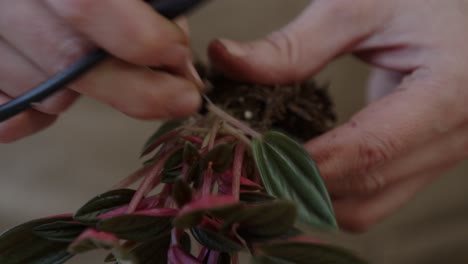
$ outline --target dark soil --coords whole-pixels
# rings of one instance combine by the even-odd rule
[[[281,130],[302,141],[308,140],[321,134],[327,131],[333,127],[336,121],[336,116],[334,111],[334,107],[326,87],[317,85],[315,81],[308,81],[300,84],[271,86],[245,83],[231,80],[221,75],[210,70],[206,67],[198,65],[202,77],[208,81],[210,86],[207,96],[215,103],[237,118],[247,122],[254,128],[261,131],[272,129]]]

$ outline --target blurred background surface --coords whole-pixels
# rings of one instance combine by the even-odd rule
[[[138,153],[143,142],[158,126],[158,122],[145,122],[133,120],[90,99],[83,98],[51,128],[37,135],[13,144],[0,146],[0,231],[25,221],[47,215],[73,211],[90,198],[108,189],[111,185],[137,168],[139,164]],[[372,263],[383,264],[417,264],[468,263],[468,197],[467,193],[468,179],[468,161],[442,176],[428,189],[421,193],[398,213],[363,235],[341,235],[334,240],[357,251]],[[189,18],[192,28],[193,45],[198,57],[206,60],[205,49],[210,40],[217,37],[228,37],[241,40],[247,40],[257,38],[286,23],[300,12],[310,2],[305,0],[286,1],[282,0],[216,0]],[[352,58],[341,58],[327,67],[316,77],[319,81],[331,83],[331,91],[341,123],[365,105],[365,91],[367,72],[366,66]],[[103,263],[94,254],[71,261],[71,263]]]

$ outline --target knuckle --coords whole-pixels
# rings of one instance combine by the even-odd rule
[[[84,42],[84,40],[77,36],[73,36],[68,38],[63,41],[57,46],[55,59],[52,62],[50,66],[50,73],[55,74],[64,70],[74,63],[75,63],[85,54],[90,50],[90,45]]]
[[[375,133],[363,130],[362,131],[361,135],[361,139],[357,144],[357,155],[359,167],[359,171],[357,171],[357,174],[364,174],[368,173],[371,169],[388,161],[393,158],[394,155],[400,151],[401,147],[398,140],[387,134],[377,135]]]

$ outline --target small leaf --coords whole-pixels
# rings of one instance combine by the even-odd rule
[[[125,205],[129,203],[136,191],[129,189],[119,189],[117,190],[112,190],[102,194],[90,200],[75,213],[74,218],[79,221],[86,223],[95,223],[98,219],[96,218],[100,215]]]
[[[63,216],[58,216],[31,221],[20,225],[8,230],[0,235],[0,263],[5,264],[41,264],[50,263],[59,264],[64,263],[74,255],[67,252],[68,243],[59,242],[48,240],[34,234],[32,230],[37,227],[42,225],[59,221],[72,221],[71,215],[65,215]]]
[[[144,145],[141,156],[143,156],[149,153],[155,149],[161,144],[164,142],[158,141],[162,138],[170,133],[175,130],[182,125],[183,121],[179,120],[174,120],[172,121],[168,121],[161,125],[157,131],[150,137]]]
[[[240,201],[250,204],[259,203],[263,203],[263,202],[275,200],[276,198],[265,193],[261,192],[252,192],[248,191],[250,192],[241,192],[239,196]]]
[[[182,170],[183,154],[183,149],[178,149],[180,150],[175,151],[168,159],[165,164],[162,173],[163,177],[162,178],[162,182],[165,183],[173,183],[180,175]]]
[[[192,190],[188,184],[183,180],[180,179],[176,181],[172,187],[172,196],[174,200],[179,208],[183,207],[185,204],[189,203],[192,199]]]
[[[239,223],[237,231],[243,238],[249,241],[271,239],[276,238],[285,234],[293,227],[297,214],[295,206],[291,202],[278,200],[249,206],[245,207],[237,213],[234,214],[223,223],[222,229],[229,230],[231,225],[235,223]]]
[[[218,232],[216,232],[203,228],[196,227],[191,229],[192,234],[197,241],[202,245],[206,247],[216,251],[223,252],[232,253],[240,251],[244,249],[244,246],[237,242],[225,236]]]
[[[84,232],[69,246],[68,251],[74,254],[82,253],[100,248],[108,250],[114,248],[119,247],[119,239],[115,235],[103,232],[98,232],[97,230],[90,228]]]
[[[143,162],[143,167],[147,167],[153,165],[157,163],[158,159],[157,157],[153,157],[153,158],[147,160]]]
[[[191,239],[188,233],[186,232],[185,231],[179,239],[179,243],[182,249],[184,249],[184,251],[189,252],[191,251]]]
[[[192,143],[188,142],[186,142],[183,152],[183,159],[188,165],[192,165],[201,158],[198,150]]]
[[[166,233],[150,241],[140,244],[131,250],[130,253],[137,261],[138,264],[167,264],[167,257],[170,244],[170,233]]]
[[[211,163],[211,168],[216,172],[221,173],[225,171],[231,167],[233,159],[234,153],[234,149],[232,144],[220,144],[215,147],[210,151],[204,155],[203,160],[203,168],[206,169]]]
[[[280,198],[290,200],[296,202],[301,220],[318,228],[331,229],[337,229],[337,224],[331,203],[322,180],[314,163],[310,156],[303,148],[303,147],[286,136],[277,132],[267,132],[264,136],[263,141],[254,139],[252,145],[254,157],[265,187],[270,194]]]
[[[171,228],[171,224],[172,216],[157,216],[137,214],[127,214],[105,219],[98,222],[97,226],[98,230],[112,233],[118,236],[119,238],[133,241],[144,242],[152,239],[170,230]]]
[[[200,186],[203,172],[203,170],[201,166],[199,161],[191,165],[190,169],[189,170],[187,179],[188,183],[193,182],[193,188],[197,189]]]
[[[38,226],[33,229],[34,234],[44,238],[52,241],[65,242],[72,242],[88,227],[81,223],[76,222],[64,221],[55,221],[57,222],[48,223]]]
[[[308,264],[312,262],[315,264],[363,264],[367,263],[350,252],[344,249],[333,246],[322,244],[317,244],[298,242],[280,242],[271,244],[264,245],[258,248],[262,255],[255,256],[252,263],[257,264],[283,264],[287,263],[304,264]]]
[[[233,207],[239,206],[238,201],[234,197],[225,195],[219,195],[215,196],[205,196],[200,199],[185,205],[180,211],[179,215],[174,219],[173,224],[176,227],[180,229],[184,229],[193,227],[199,223],[202,219],[204,214],[208,212],[216,214],[225,214],[227,209],[229,211],[233,209]]]

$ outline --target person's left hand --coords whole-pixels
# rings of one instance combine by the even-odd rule
[[[448,169],[468,157],[468,113],[466,104],[468,100],[467,75],[468,47],[466,43],[466,29],[468,25],[468,5],[466,1],[414,0],[357,0],[353,1],[335,0],[315,0],[303,14],[284,28],[258,41],[243,43],[226,40],[219,40],[212,43],[210,50],[212,60],[217,67],[234,78],[259,83],[292,83],[309,78],[338,56],[349,53],[375,66],[370,83],[370,96],[373,102],[356,114],[346,123],[307,143],[306,147],[316,161],[333,199],[338,221],[344,229],[362,231],[386,218],[407,202],[419,191]]]

